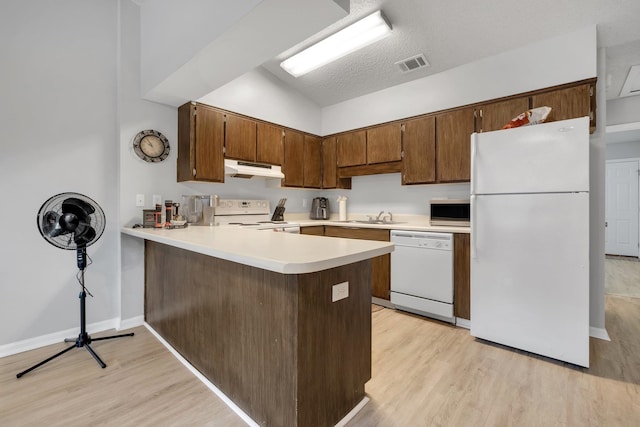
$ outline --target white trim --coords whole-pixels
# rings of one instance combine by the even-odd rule
[[[640,122],[631,122],[629,123],[620,124],[614,125],[607,125],[606,128],[606,133],[609,134],[620,132],[622,132],[640,130]]]
[[[346,426],[349,421],[355,417],[355,416],[370,400],[366,395],[352,410],[335,425],[335,427],[342,427]]]
[[[607,341],[611,341],[611,340],[605,328],[590,327],[589,329],[589,333],[590,337],[601,339]]]
[[[74,338],[78,336],[79,332],[79,326],[73,328],[23,340],[7,344],[0,346],[0,357],[4,357],[39,348],[64,341],[65,338]],[[98,332],[116,328],[118,323],[118,319],[115,318],[87,325],[87,331]]]
[[[462,318],[456,317],[455,320],[455,325],[469,330],[471,325],[470,320]]]
[[[143,326],[145,323],[144,319],[144,315],[139,315],[141,316],[137,316],[127,319],[120,319],[118,330],[128,329],[140,326]]]
[[[259,425],[253,420],[219,389],[212,383],[201,373],[195,368],[183,357],[167,342],[147,323],[145,321],[144,325],[176,358],[180,362],[200,380],[205,385],[212,391],[231,409],[250,426],[260,427]]]

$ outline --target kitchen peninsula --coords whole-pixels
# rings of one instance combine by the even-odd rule
[[[123,228],[122,233],[145,240],[145,321],[255,421],[260,425],[279,426],[328,426],[336,424],[365,398],[364,385],[371,377],[371,258],[390,253],[394,246],[387,242],[329,238],[226,227],[190,227],[175,230],[132,228]]]

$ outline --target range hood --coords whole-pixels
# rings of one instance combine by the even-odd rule
[[[284,175],[281,171],[281,167],[279,166],[242,161],[227,159],[224,160],[225,168],[225,175],[241,178],[265,178],[283,179]]]

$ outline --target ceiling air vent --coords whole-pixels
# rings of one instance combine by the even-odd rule
[[[423,53],[403,60],[396,62],[395,65],[397,65],[403,73],[407,73],[424,67],[428,67],[430,65]]]

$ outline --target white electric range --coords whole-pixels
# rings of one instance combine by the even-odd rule
[[[300,233],[300,224],[283,221],[272,221],[272,217],[269,200],[237,199],[219,199],[215,208],[215,225],[223,227],[238,227],[277,232]]]

